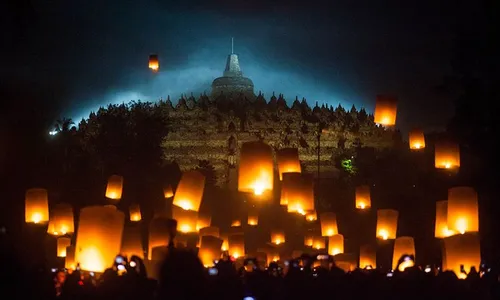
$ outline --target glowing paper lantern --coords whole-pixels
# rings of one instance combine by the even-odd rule
[[[334,258],[336,266],[340,268],[345,272],[350,272],[354,271],[357,267],[358,266],[357,261],[357,256],[351,253],[341,253],[337,255],[336,254]]]
[[[214,265],[214,260],[220,259],[221,253],[221,248],[223,241],[217,237],[211,236],[201,236],[200,247],[198,254],[199,257],[205,267],[210,267]]]
[[[142,244],[141,228],[139,226],[135,226],[135,224],[130,224],[131,226],[125,226],[123,233],[121,248],[120,253],[125,256],[129,258],[134,255],[140,257],[142,260],[144,257],[144,250]]]
[[[61,235],[70,234],[74,232],[74,223],[73,208],[68,204],[58,204],[52,209],[48,226],[47,233],[54,235]]]
[[[113,264],[115,256],[120,252],[125,217],[123,212],[102,206],[91,206],[81,209],[80,213],[76,244],[75,260],[79,263],[82,270],[97,272],[102,272],[107,268]]]
[[[130,221],[135,222],[141,221],[141,213],[140,206],[137,204],[132,204],[129,209]]]
[[[229,250],[228,235],[226,234],[221,234],[220,237],[223,241],[222,245],[221,246],[221,251],[227,251]]]
[[[425,139],[424,132],[420,129],[414,129],[409,132],[409,143],[410,149],[414,150],[418,150],[426,148],[425,147]]]
[[[384,96],[378,95],[376,101],[374,116],[374,122],[381,125],[386,126],[393,126],[396,124],[397,106],[397,99],[393,97],[388,96]]]
[[[148,63],[149,69],[150,69],[154,72],[158,72],[159,68],[159,62],[158,55],[154,54],[153,54],[149,56],[149,65]]]
[[[444,200],[442,201],[437,201],[436,203],[436,207],[435,230],[435,237],[438,238],[444,238],[455,234],[455,232],[454,231],[449,229],[448,226],[448,211],[447,213],[448,207],[448,201]]]
[[[172,218],[177,221],[177,229],[179,232],[186,233],[197,232],[197,226],[196,228],[198,217],[198,212],[193,210],[187,210],[172,204]]]
[[[25,198],[25,223],[43,224],[49,221],[48,193],[46,189],[37,188],[33,188],[26,191]]]
[[[377,212],[377,221],[376,234],[377,238],[384,240],[395,239],[397,231],[398,215],[399,215],[398,211],[390,209],[378,209]]]
[[[403,236],[395,239],[393,253],[393,261],[392,265],[394,270],[398,267],[398,262],[403,255],[411,255],[415,256],[415,246],[413,237]],[[399,271],[403,271],[406,266],[402,265],[403,269]]]
[[[108,182],[105,195],[106,198],[119,201],[122,197],[123,183],[123,176],[113,175],[108,179]]]
[[[68,246],[66,249],[65,264],[65,268],[69,270],[74,270],[76,269],[75,254],[75,247],[73,246]]]
[[[442,169],[455,169],[460,167],[460,152],[459,145],[455,143],[441,141],[435,144],[435,168]]]
[[[317,249],[315,250],[325,249],[326,247],[326,242],[325,237],[319,236],[314,236],[313,239],[313,243],[312,248]]]
[[[211,227],[205,227],[200,229],[199,231],[199,235],[200,237],[207,236],[211,236],[219,238],[220,236],[220,232],[219,228],[214,226],[209,226]]]
[[[283,180],[283,173],[301,173],[301,167],[299,157],[298,148],[284,148],[277,151],[277,161],[280,179]]]
[[[359,267],[363,269],[365,268],[369,268],[371,269],[376,268],[376,251],[374,247],[370,245],[364,245],[360,247]]]
[[[306,215],[306,212],[314,210],[314,186],[312,178],[299,173],[285,173],[283,183],[282,190],[282,194],[286,199],[288,212],[293,213],[298,213],[302,215]]]
[[[443,266],[443,269],[453,271],[461,279],[465,279],[467,276],[460,271],[462,265],[467,273],[469,272],[471,267],[475,267],[478,271],[481,261],[479,233],[471,233],[473,232],[460,235],[456,235],[444,238],[446,265]]]
[[[304,238],[304,245],[308,247],[313,247],[314,236],[312,235],[305,235]]]
[[[148,255],[148,259],[151,260],[152,258],[152,249],[156,247],[167,246],[170,238],[170,233],[171,231],[169,227],[169,220],[164,217],[158,217],[152,219],[149,226],[149,232]]]
[[[248,224],[250,226],[257,226],[258,224],[258,220],[259,216],[258,215],[258,211],[255,209],[250,209],[248,213],[247,225]]]
[[[335,235],[329,237],[328,246],[328,254],[332,255],[333,256],[342,253],[344,253],[344,239],[343,235],[339,234],[335,234]]]
[[[258,252],[264,252],[266,255],[266,265],[268,265],[274,262],[278,262],[280,259],[280,254],[278,250],[274,248],[269,247],[264,249],[259,249]]]
[[[332,236],[336,234],[338,234],[338,230],[337,223],[336,214],[332,212],[325,212],[320,214],[321,230],[321,235],[324,236]]]
[[[228,238],[228,247],[229,255],[233,256],[236,259],[240,257],[244,257],[245,255],[245,244],[244,235],[242,234],[238,234],[236,235],[230,235]]]
[[[477,193],[472,187],[455,187],[448,190],[448,207],[447,212],[448,222],[448,228],[462,234],[466,232],[479,232],[478,202]]]
[[[174,193],[171,185],[169,185],[165,188],[164,189],[164,197],[166,198],[170,198],[174,196]]]
[[[67,247],[71,246],[71,239],[66,237],[61,237],[57,239],[57,257],[66,257],[67,253]]]
[[[241,227],[241,221],[239,220],[233,220],[231,224],[231,227]]]
[[[274,229],[272,230],[271,231],[271,243],[278,245],[283,244],[285,241],[285,232],[282,230],[278,229]]]
[[[273,190],[274,178],[274,166],[272,148],[264,142],[257,141],[255,142],[247,142],[242,145],[240,153],[240,159],[238,173],[238,191],[248,193],[252,193],[257,196],[261,196]]]
[[[356,187],[355,195],[356,199],[356,208],[359,209],[367,209],[371,207],[371,202],[370,187],[366,185],[362,185],[364,186],[360,186]]]
[[[183,173],[174,197],[173,204],[186,210],[190,210],[197,211],[199,210],[203,195],[205,183],[205,176],[198,171],[188,171]]]
[[[317,220],[317,214],[315,210],[311,211],[306,213],[306,220],[310,222],[313,222]]]
[[[198,231],[202,228],[211,226],[211,216],[207,214],[204,214],[198,213],[197,225],[196,226],[197,231]]]

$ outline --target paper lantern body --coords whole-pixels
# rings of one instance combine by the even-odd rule
[[[317,235],[316,235],[314,236],[313,237],[313,241],[312,248],[317,250],[326,249],[326,241],[325,237]]]
[[[57,257],[66,257],[67,253],[67,247],[71,246],[71,239],[67,237],[59,237],[57,240]]]
[[[277,161],[280,179],[283,180],[283,173],[301,173],[301,167],[299,157],[298,148],[284,148],[277,151]]]
[[[339,234],[335,234],[335,235],[329,237],[328,248],[328,254],[333,256],[339,254],[344,253],[344,239],[343,235]]]
[[[397,108],[397,99],[390,96],[386,96],[378,95],[376,101],[374,116],[374,122],[381,125],[386,126],[393,126],[396,124]]]
[[[338,234],[338,230],[337,223],[336,214],[332,212],[325,212],[320,214],[321,230],[321,235],[326,237],[327,236],[332,236],[336,234]]]
[[[132,204],[129,209],[129,213],[130,221],[135,222],[141,221],[142,217],[140,207],[138,204]]]
[[[74,233],[74,223],[73,208],[68,204],[59,204],[54,207],[51,212],[47,233],[54,235],[61,235],[70,234]]]
[[[384,240],[396,239],[398,219],[399,214],[398,211],[391,209],[378,209],[377,212],[377,225],[376,232],[377,238]]]
[[[376,264],[376,248],[370,245],[364,245],[360,247],[359,267],[363,269],[368,267],[373,269],[377,267]]]
[[[443,270],[452,270],[460,279],[465,279],[466,276],[460,271],[460,266],[463,265],[466,272],[468,273],[471,267],[475,267],[477,271],[479,269],[481,261],[480,246],[480,242],[478,233],[471,232],[471,233],[460,234],[444,238],[445,252],[446,261]]]
[[[228,250],[230,255],[237,259],[237,258],[246,256],[245,255],[245,244],[244,235],[242,234],[237,234],[233,235],[228,236]]]
[[[271,243],[278,245],[285,243],[285,232],[282,230],[278,229],[275,229],[271,230]]]
[[[448,190],[448,203],[447,212],[448,228],[458,233],[473,232],[479,232],[478,202],[477,193],[472,187],[455,187]]]
[[[256,209],[249,209],[247,223],[250,226],[257,226],[258,224],[259,217],[258,212]]]
[[[198,212],[193,210],[186,210],[182,208],[172,204],[172,218],[177,221],[177,231],[184,233],[190,233],[197,232],[197,228]]]
[[[198,211],[200,207],[203,196],[204,189],[205,183],[205,176],[198,171],[188,171],[184,172],[182,176],[173,199],[173,205],[180,207],[186,210]]]
[[[425,147],[425,139],[424,132],[420,129],[414,129],[409,132],[409,146],[411,150],[417,150],[424,149]]]
[[[395,239],[393,253],[393,261],[392,265],[394,270],[397,268],[399,259],[404,255],[411,255],[415,256],[415,246],[413,237],[402,236]],[[401,270],[399,271],[403,271],[405,270]]]
[[[449,142],[442,141],[435,144],[435,168],[442,169],[456,169],[460,167],[460,150],[458,144]]]
[[[65,268],[69,270],[74,270],[76,269],[75,254],[75,246],[68,246],[66,249],[65,264]]]
[[[198,254],[199,257],[205,267],[210,267],[214,265],[214,260],[220,259],[221,253],[222,240],[216,237],[212,236],[201,236],[200,247]]]
[[[129,224],[127,227],[126,225],[123,232],[122,243],[120,253],[125,256],[129,258],[134,255],[144,259],[144,250],[142,244],[141,227],[134,224]]]
[[[314,186],[313,179],[309,176],[303,174],[297,173],[285,173],[282,188],[282,197],[285,197],[287,205],[288,212],[293,213],[298,213],[302,215],[306,215],[307,211],[311,211],[314,210]]]
[[[149,61],[148,65],[149,69],[150,69],[154,72],[158,72],[159,70],[159,62],[158,55],[154,54],[153,54],[149,56]]]
[[[162,217],[153,218],[150,222],[149,229],[148,257],[150,261],[152,258],[152,250],[156,247],[167,246],[169,242],[170,236],[169,219]]]
[[[257,141],[255,142],[247,142],[242,145],[240,153],[240,159],[238,173],[238,191],[246,193],[252,193],[257,196],[263,196],[273,190],[274,178],[274,163],[273,159],[272,148],[264,142]]]
[[[362,185],[364,186],[360,186],[356,187],[355,198],[356,196],[356,208],[359,209],[367,209],[371,207],[371,202],[370,187],[366,185]]]
[[[122,176],[114,175],[112,175],[108,180],[108,182],[106,190],[105,197],[111,200],[118,201],[122,198],[123,182],[124,181]]]
[[[310,222],[313,222],[317,220],[317,215],[316,210],[312,210],[312,211],[306,213],[306,220]]]
[[[166,198],[170,198],[174,196],[174,193],[171,185],[168,185],[168,186],[164,188],[164,197]]]
[[[447,199],[442,201],[437,201],[436,204],[435,230],[435,237],[438,238],[444,238],[455,234],[455,232],[454,231],[449,229],[448,226],[448,211],[447,213],[448,207],[448,203]]]
[[[48,198],[48,194],[46,189],[37,188],[33,188],[26,191],[25,200],[25,222],[28,223],[40,224],[44,224],[49,221],[49,213]]]

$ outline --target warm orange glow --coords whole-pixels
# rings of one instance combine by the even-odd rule
[[[231,227],[240,227],[241,225],[241,221],[239,220],[233,220],[231,224]]]
[[[326,248],[326,244],[325,237],[319,236],[314,236],[313,239],[313,243],[312,247],[317,250],[324,249]]]
[[[165,188],[164,189],[164,197],[166,198],[170,198],[174,196],[174,193],[171,185],[169,185]]]
[[[228,247],[229,255],[233,256],[235,258],[241,257],[245,256],[245,244],[244,235],[242,234],[237,234],[233,235],[228,236]]]
[[[411,255],[415,256],[415,246],[413,237],[402,236],[404,237],[399,237],[395,239],[393,253],[393,259],[392,268],[395,269],[397,268],[399,259],[404,255]],[[413,266],[413,264],[408,266],[408,264],[403,267]],[[405,269],[401,270],[399,271],[405,271],[403,270]]]
[[[280,180],[283,180],[283,173],[301,173],[301,167],[299,157],[298,148],[284,148],[279,150],[278,150],[276,154]]]
[[[463,234],[466,232],[479,232],[478,202],[477,193],[472,187],[456,187],[448,190],[448,201],[447,214],[448,220],[447,224],[449,229]]]
[[[355,195],[356,201],[356,208],[359,209],[366,209],[371,207],[371,199],[370,190],[369,186],[365,185],[361,186],[356,187]]]
[[[118,201],[122,198],[123,182],[124,180],[122,176],[114,175],[112,175],[108,180],[108,182],[106,190],[105,197],[112,200]]]
[[[158,55],[150,55],[149,58],[149,62],[148,66],[153,72],[157,72],[159,69],[159,62]]]
[[[46,189],[37,188],[33,188],[26,191],[25,198],[25,223],[43,224],[49,221],[48,193]]]
[[[314,210],[314,185],[312,177],[299,173],[284,173],[282,186],[281,197],[285,200],[280,200],[280,205],[282,201],[287,203],[287,211],[291,213],[297,213],[302,215],[306,215],[306,211],[310,211]]]
[[[200,229],[199,231],[199,235],[200,237],[207,236],[211,236],[219,238],[220,236],[220,232],[219,228],[214,226],[209,226],[211,227],[205,227]]]
[[[396,124],[397,108],[397,99],[393,97],[378,95],[376,101],[374,116],[374,122],[381,125],[388,126],[393,126]]]
[[[480,243],[478,233],[471,232],[463,234],[455,235],[444,239],[446,263],[446,265],[443,265],[443,270],[452,270],[460,279],[464,279],[466,275],[460,272],[460,266],[463,265],[466,272],[468,273],[473,265],[478,271],[481,262]]]
[[[66,237],[61,237],[57,239],[57,257],[66,257],[67,251],[67,247],[71,246],[71,239]]]
[[[316,221],[317,219],[317,214],[315,210],[311,211],[306,213],[306,220],[310,222]]]
[[[453,230],[448,229],[448,212],[447,214],[448,206],[448,201],[444,200],[445,201],[437,201],[436,203],[436,207],[435,230],[435,237],[438,238],[444,238],[455,234]]]
[[[335,258],[335,264],[345,272],[350,272],[354,271],[357,267],[358,266],[357,261],[357,256],[353,254],[349,253],[342,253],[335,255],[334,260]]]
[[[222,245],[221,246],[221,251],[227,251],[229,250],[228,235],[224,234],[221,234],[220,237],[223,241]]]
[[[73,246],[68,246],[66,249],[65,264],[65,268],[69,270],[74,270],[76,269],[75,254],[75,247]]]
[[[277,229],[273,229],[275,230],[271,230],[271,243],[278,245],[285,243],[285,233],[283,230]]]
[[[125,217],[123,212],[102,206],[91,206],[81,209],[80,214],[76,244],[75,261],[80,263],[81,270],[97,272],[104,272],[105,269],[112,265],[115,257],[120,251]]]
[[[336,218],[336,214],[332,212],[326,212],[321,214],[320,213],[321,232],[322,236],[332,236],[336,234],[338,234],[337,222]]]
[[[337,235],[330,236],[328,242],[328,254],[332,255],[336,255],[342,253],[344,253],[344,239],[343,235],[339,234],[335,234]]]
[[[310,247],[314,246],[313,245],[314,237],[311,235],[305,235],[304,238],[304,245]]]
[[[199,257],[205,267],[210,267],[214,265],[214,260],[218,260],[221,255],[221,248],[223,241],[217,237],[211,236],[201,236],[200,247],[198,254]]]
[[[188,171],[183,173],[175,194],[173,201],[173,205],[180,207],[186,210],[198,211],[200,207],[203,195],[205,183],[205,176],[197,171]]]
[[[459,145],[455,143],[441,141],[435,144],[435,168],[442,169],[454,169],[460,167],[460,152]]]
[[[140,206],[137,204],[132,204],[129,209],[130,221],[135,222],[141,221],[141,213]]]
[[[186,210],[182,208],[172,204],[172,218],[177,221],[177,230],[183,233],[189,233],[198,231],[196,226],[198,218],[198,212],[193,210]]]
[[[74,232],[74,224],[73,211],[72,207],[68,204],[58,204],[52,209],[48,226],[47,233],[54,235],[61,235],[70,234]]]
[[[425,147],[425,139],[424,132],[420,129],[414,129],[409,132],[409,145],[410,149],[414,150],[418,150],[426,148]]]
[[[398,211],[390,209],[378,209],[377,212],[377,226],[376,228],[377,238],[384,240],[392,239],[396,239],[398,220],[398,215],[399,215]]]
[[[148,255],[148,259],[151,260],[152,258],[152,252],[153,248],[163,246],[167,246],[170,238],[170,231],[168,225],[168,219],[164,217],[153,218],[150,222],[149,227],[149,232]]]
[[[375,247],[374,247],[370,245],[364,245],[360,247],[359,266],[359,267],[363,269],[367,267],[367,266],[371,266],[372,269],[377,267],[376,266],[376,252]]]
[[[196,228],[198,232],[201,228],[203,228],[211,226],[211,216],[207,214],[203,213],[199,213],[198,216]]]
[[[259,218],[257,209],[249,209],[248,213],[247,224],[251,226],[257,226],[258,224],[258,220]]]
[[[252,193],[257,196],[261,196],[265,193],[273,190],[274,176],[274,165],[272,152],[272,148],[264,142],[257,141],[255,142],[247,142],[242,145],[240,153],[240,158],[238,174],[238,191],[248,193]]]
[[[133,255],[135,255],[143,259],[144,257],[144,250],[142,244],[141,227],[136,224],[129,224],[124,228],[121,247],[120,253],[125,256],[129,258]]]

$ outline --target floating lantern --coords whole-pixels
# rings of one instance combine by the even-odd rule
[[[66,257],[67,253],[67,247],[71,246],[71,239],[67,237],[61,237],[57,239],[57,257]]]
[[[271,243],[278,245],[285,243],[285,233],[283,230],[277,229],[273,229],[275,230],[271,230]]]
[[[472,266],[479,270],[481,261],[479,234],[471,232],[459,235],[456,235],[444,238],[446,264],[442,269],[453,271],[461,279],[466,279],[466,274],[461,273],[461,265],[464,269],[468,274]]]
[[[335,265],[340,268],[345,272],[350,272],[354,271],[357,267],[358,266],[357,261],[357,256],[351,253],[340,253],[340,254],[334,256]]]
[[[448,226],[448,210],[448,201],[444,200],[442,201],[437,201],[436,204],[435,230],[435,237],[438,238],[444,238],[455,234],[455,232],[454,231],[449,229]]]
[[[397,99],[393,97],[387,96],[383,96],[379,95],[376,99],[376,102],[374,116],[374,122],[381,125],[386,126],[393,126],[396,124],[397,108]]]
[[[313,236],[313,241],[312,248],[313,248],[317,250],[324,249],[326,248],[326,242],[325,237],[319,236]]]
[[[170,239],[171,228],[169,226],[169,219],[162,217],[158,217],[152,219],[149,226],[149,232],[148,255],[148,259],[151,260],[152,258],[152,249],[156,247],[163,246],[167,246]]]
[[[376,234],[377,238],[384,240],[394,239],[396,238],[398,218],[399,213],[395,210],[391,209],[378,209],[377,212],[377,221]]]
[[[261,196],[265,193],[273,190],[274,176],[274,166],[272,148],[264,142],[257,141],[243,143],[240,153],[240,158],[238,174],[238,191],[248,193],[252,193],[257,196]]]
[[[435,144],[435,168],[442,169],[455,169],[460,167],[460,152],[459,145],[455,143],[441,141]]]
[[[301,167],[299,157],[298,148],[284,148],[277,151],[277,161],[280,179],[283,180],[283,173],[301,173]]]
[[[183,173],[174,197],[173,201],[173,205],[180,207],[186,210],[190,210],[197,211],[199,210],[203,195],[205,183],[205,176],[198,171],[188,171]]]
[[[80,265],[81,269],[86,271],[101,272],[113,264],[115,257],[120,251],[125,217],[123,212],[102,206],[92,206],[81,209],[80,213],[76,245],[75,259]]]
[[[47,233],[54,235],[59,235],[72,234],[74,231],[74,225],[73,208],[68,204],[58,204],[52,209],[48,226]]]
[[[137,226],[134,224],[130,224],[127,226],[125,226],[123,233],[120,254],[125,256],[129,258],[134,255],[140,257],[142,260],[144,257],[144,250],[142,244],[141,227]]]
[[[132,204],[129,209],[130,221],[135,222],[141,221],[141,212],[139,204]]]
[[[314,236],[312,234],[310,235],[305,235],[304,238],[304,245],[308,247],[313,247]]]
[[[68,246],[66,249],[65,264],[65,268],[69,270],[74,270],[76,269],[75,254],[75,247],[73,246]]]
[[[239,220],[233,220],[231,224],[231,227],[241,227],[241,221]]]
[[[477,193],[473,188],[469,187],[456,187],[448,190],[448,206],[447,210],[448,228],[462,234],[466,232],[478,232],[479,230],[478,204]]]
[[[244,257],[245,255],[245,246],[244,235],[242,234],[237,234],[235,235],[230,235],[228,238],[228,247],[229,255],[233,256],[236,259],[240,257]]]
[[[360,247],[359,267],[363,269],[367,268],[371,269],[376,268],[376,251],[374,247],[370,245],[364,245]]]
[[[392,265],[394,270],[398,267],[398,263],[402,256],[405,255],[413,255],[415,258],[415,246],[413,237],[403,236],[395,239],[393,253],[393,261]],[[400,266],[400,270],[398,271],[404,271],[405,268],[413,266],[414,262],[413,261],[410,265],[403,263]]]
[[[43,224],[49,221],[48,193],[46,189],[38,188],[34,188],[26,191],[25,198],[25,223]]]
[[[280,259],[280,254],[278,250],[274,248],[269,247],[265,249],[259,249],[262,250],[258,252],[264,251],[264,252],[266,255],[266,264],[268,265],[274,262],[278,262]]]
[[[258,211],[255,209],[249,209],[247,223],[250,226],[257,226],[258,224],[258,220],[259,216],[258,215]]]
[[[123,182],[123,176],[113,175],[108,179],[108,182],[106,190],[105,197],[109,199],[118,201],[122,198]]]
[[[171,185],[169,185],[165,188],[164,189],[164,196],[165,198],[169,198],[174,197],[174,193]]]
[[[187,210],[172,204],[172,218],[177,221],[177,229],[179,232],[186,233],[197,232],[197,226],[196,228],[198,217],[198,212],[194,210]]]
[[[312,178],[299,173],[285,173],[284,178],[282,190],[282,194],[286,199],[287,204],[288,208],[288,212],[293,213],[298,213],[302,215],[306,215],[306,212],[314,210],[314,186]]]
[[[336,214],[332,212],[327,212],[320,214],[321,230],[321,235],[324,236],[332,236],[339,233],[338,232]]]
[[[370,208],[371,206],[371,202],[370,187],[366,185],[362,185],[364,186],[360,186],[356,187],[355,195],[356,199],[356,208],[361,210]]]
[[[317,214],[315,210],[313,210],[306,213],[306,220],[310,222],[313,222],[317,220]]]
[[[209,226],[211,227],[205,227],[200,229],[199,231],[199,235],[200,237],[207,236],[213,236],[219,238],[220,236],[220,232],[219,228],[214,226]]]
[[[221,246],[221,251],[227,251],[229,250],[228,235],[226,234],[221,234],[220,237],[223,241],[222,245]]]
[[[328,253],[333,256],[342,253],[344,253],[344,239],[343,235],[339,234],[335,234],[335,235],[329,237],[328,246]]]
[[[159,68],[159,62],[158,55],[154,54],[153,54],[149,56],[149,65],[148,63],[149,69],[150,69],[154,72],[158,72]]]
[[[200,247],[198,255],[202,263],[205,267],[211,267],[214,265],[214,261],[220,259],[221,253],[221,248],[223,241],[217,237],[211,236],[201,236]]]
[[[426,148],[425,147],[425,138],[423,130],[419,129],[414,129],[409,132],[409,143],[410,149],[414,150],[418,150]]]
[[[197,231],[198,231],[202,228],[211,226],[211,216],[207,214],[204,214],[198,213],[197,225],[196,226]]]

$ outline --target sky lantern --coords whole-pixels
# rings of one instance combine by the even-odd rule
[[[59,237],[57,240],[57,257],[66,257],[67,251],[67,247],[71,246],[71,239],[67,237]]]
[[[123,182],[124,180],[122,176],[117,175],[113,175],[109,177],[106,190],[105,197],[112,200],[118,201],[122,198]]]
[[[370,187],[367,185],[364,185],[356,187],[355,193],[356,203],[356,208],[361,210],[370,208],[371,206],[371,202]]]
[[[38,188],[34,188],[26,191],[25,198],[25,222],[28,223],[40,224],[44,224],[49,221],[48,193],[46,189]]]
[[[283,180],[283,173],[301,173],[301,167],[299,157],[298,148],[284,148],[279,150],[278,150],[276,155],[277,157],[277,161],[280,179]]]
[[[250,226],[257,226],[258,224],[259,217],[257,209],[249,209],[248,214],[247,224]]]
[[[377,238],[384,240],[392,239],[396,239],[398,220],[399,215],[398,211],[391,209],[378,209],[377,212],[377,221],[376,234]]]
[[[151,54],[149,57],[149,62],[148,67],[154,72],[158,72],[159,70],[159,62],[158,55],[154,54]]]
[[[238,219],[236,219],[231,222],[231,227],[241,227],[241,221]]]
[[[359,263],[359,267],[363,269],[367,268],[371,268],[372,269],[376,268],[376,248],[371,245],[364,245],[360,247]]]
[[[152,258],[152,249],[156,247],[163,246],[167,246],[170,238],[169,220],[164,217],[153,218],[150,222],[149,227],[148,255],[148,259],[151,260]]]
[[[71,205],[62,203],[55,206],[52,210],[50,216],[47,232],[52,235],[61,235],[70,234],[74,233],[74,222],[73,209]]]
[[[116,255],[120,252],[124,225],[125,216],[123,212],[102,206],[92,206],[83,208],[80,212],[79,221],[76,244],[75,260],[80,264],[81,270],[97,272],[102,272],[113,264]]]
[[[74,270],[76,269],[75,254],[75,246],[68,246],[66,249],[65,264],[65,268],[69,270]]]
[[[413,237],[403,236],[395,239],[393,253],[393,260],[392,267],[394,270],[398,267],[398,263],[400,259],[403,255],[413,255],[415,258],[415,246]],[[402,268],[398,271],[404,271],[404,268],[409,267],[414,265],[405,265],[404,263],[399,267]]]
[[[306,213],[306,217],[305,217],[308,222],[313,222],[317,220],[317,215],[316,210],[311,210],[313,211],[309,211]]]
[[[172,218],[177,221],[177,231],[184,233],[188,233],[197,232],[197,228],[198,212],[194,210],[187,210],[175,205],[172,205]]]
[[[411,150],[417,150],[424,149],[425,147],[425,138],[423,130],[419,129],[412,129],[409,133],[409,146]]]
[[[266,257],[265,261],[265,265],[270,266],[268,265],[274,262],[278,262],[280,259],[280,254],[278,250],[278,249],[269,246],[264,248],[259,248],[257,249],[257,253],[264,253]]]
[[[220,236],[220,232],[219,228],[214,226],[209,226],[211,227],[206,227],[199,229],[199,235],[200,237],[205,236],[213,236],[219,238]]]
[[[312,248],[318,250],[325,249],[326,247],[326,241],[325,237],[317,235],[313,236],[313,241]]]
[[[328,242],[328,254],[332,255],[333,256],[342,253],[344,253],[344,239],[343,235],[339,234],[335,234],[335,235],[330,236]]]
[[[141,212],[139,204],[132,204],[129,209],[130,221],[135,222],[141,221]]]
[[[438,238],[444,238],[455,234],[455,232],[454,231],[449,229],[448,226],[448,211],[447,213],[448,207],[448,203],[447,199],[442,201],[437,201],[436,204],[435,230],[435,237]]]
[[[385,126],[393,126],[396,124],[397,108],[397,100],[395,97],[378,95],[376,99],[376,102],[374,116],[374,123]]]
[[[472,266],[479,270],[481,261],[480,246],[480,242],[478,233],[468,233],[451,236],[444,239],[446,263],[442,270],[451,270],[461,279],[465,279],[467,276],[460,271],[462,264],[467,274]]]
[[[169,186],[165,187],[163,191],[164,191],[164,196],[165,198],[169,198],[174,197],[174,194],[173,189],[171,185],[167,185]]]
[[[192,170],[183,173],[175,194],[173,200],[173,204],[186,210],[198,211],[200,207],[203,195],[205,184],[205,176],[198,171]]]
[[[447,212],[448,228],[454,231],[462,234],[466,232],[479,232],[478,201],[477,192],[472,187],[455,187],[448,190],[448,203]]]
[[[296,173],[285,173],[284,177],[286,181],[285,190],[282,189],[282,193],[286,199],[288,212],[293,213],[297,213],[302,215],[306,215],[307,211],[311,211],[314,210],[314,186],[313,179],[309,176],[305,176],[304,174]]]
[[[263,196],[264,194],[273,190],[274,178],[274,165],[272,148],[264,142],[258,141],[243,143],[240,153],[240,157],[238,173],[238,191],[246,193],[252,193],[256,196]]]
[[[136,226],[136,224],[129,224],[125,226],[122,237],[122,242],[121,247],[120,254],[128,257],[129,258],[134,255],[144,259],[144,251],[142,243],[141,228],[140,226]]]
[[[223,241],[217,237],[211,236],[201,236],[200,247],[198,255],[202,263],[205,267],[210,267],[214,266],[214,261],[220,259],[221,253],[221,248]]]
[[[202,228],[211,226],[211,215],[208,214],[198,213],[197,225],[196,226],[197,231],[198,231]]]
[[[435,147],[435,168],[442,169],[455,169],[460,167],[460,152],[459,145],[455,143],[450,142],[440,141],[441,142],[436,142]]]
[[[325,212],[320,214],[321,230],[321,235],[324,236],[332,236],[336,234],[338,234],[338,230],[337,223],[336,214],[332,212]]]
[[[244,257],[245,255],[245,244],[244,235],[242,234],[236,234],[228,236],[228,247],[229,255],[233,256],[236,259],[240,257]]]
[[[229,249],[228,241],[229,239],[227,234],[220,234],[220,238],[224,241],[223,242],[221,246],[221,251],[228,251]]]
[[[304,237],[304,245],[308,247],[313,247],[313,243],[314,237],[312,234],[306,234]]]
[[[279,229],[272,229],[271,232],[270,237],[271,235],[271,243],[278,245],[285,243],[285,233],[283,230]]]

